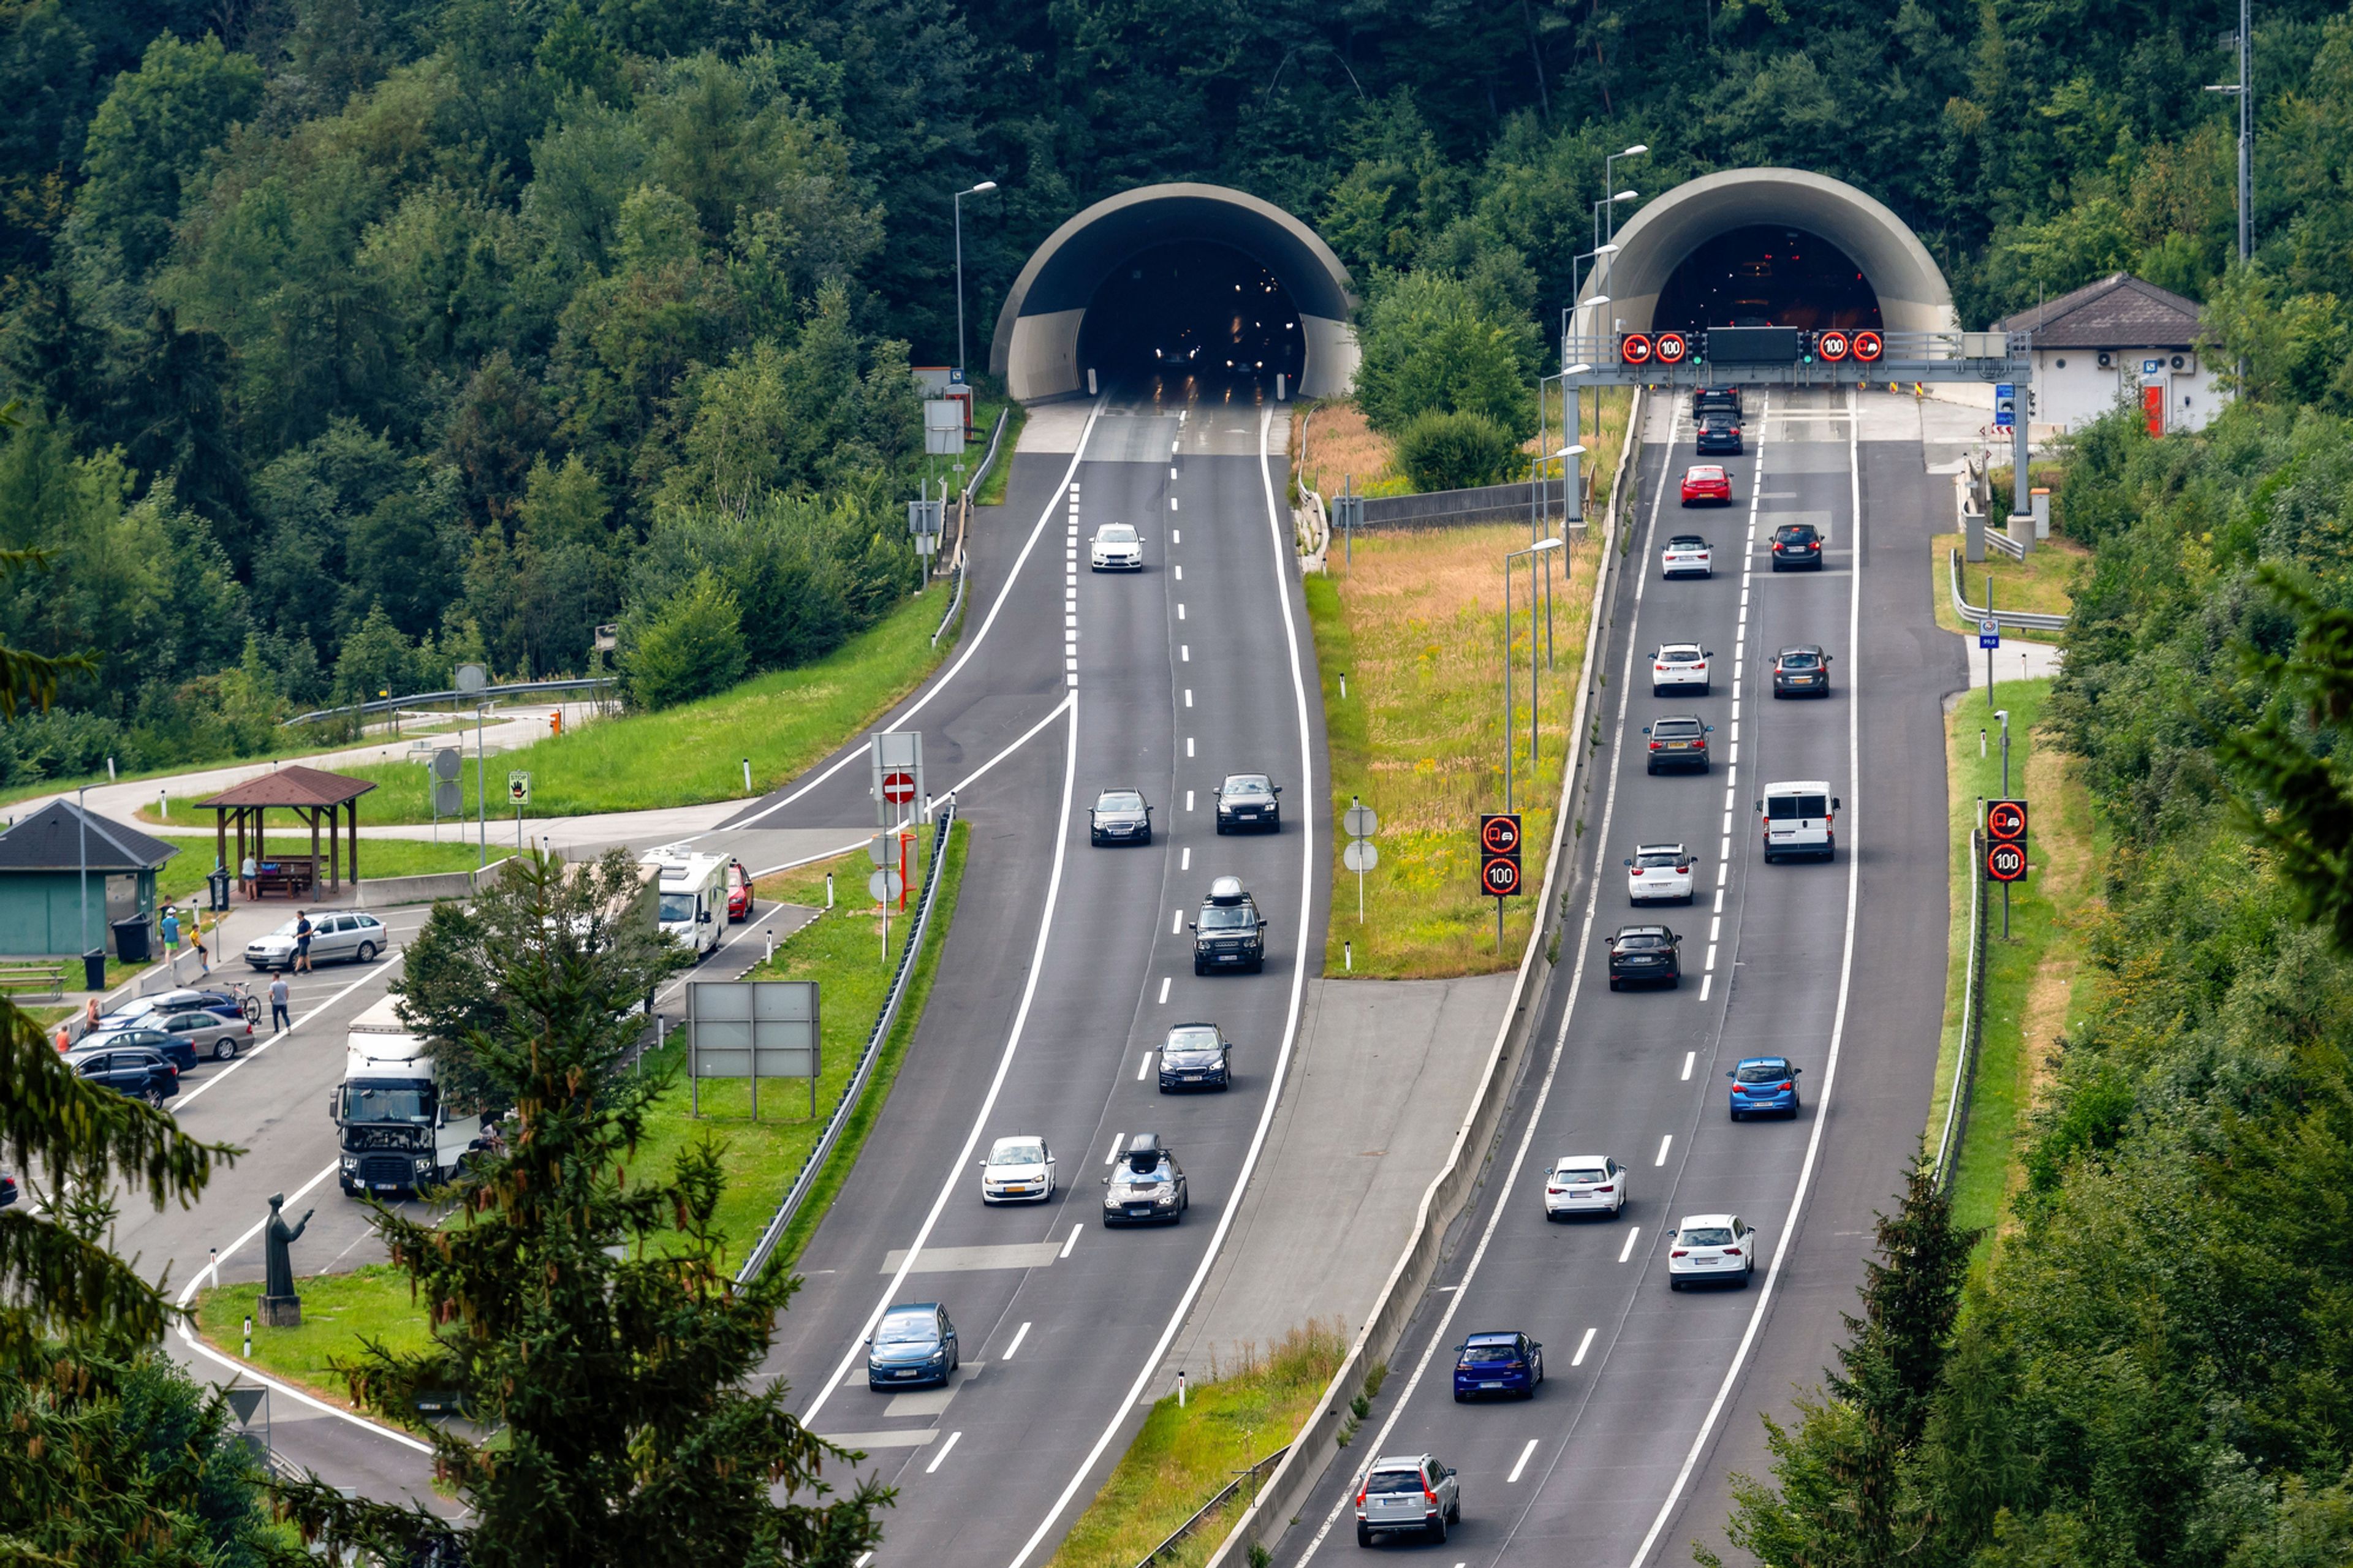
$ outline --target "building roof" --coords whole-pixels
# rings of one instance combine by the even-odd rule
[[[377,787],[375,783],[297,764],[287,764],[195,803],[199,810],[261,806],[312,808],[341,805]]]
[[[2203,311],[2199,303],[2120,271],[1994,323],[1994,331],[2031,332],[2035,348],[2123,349],[2196,347]]]
[[[57,800],[0,834],[0,873],[78,870],[85,865],[82,823],[87,822],[87,868],[95,872],[116,873],[154,869],[181,851],[177,846],[95,815],[82,812],[72,800]]]

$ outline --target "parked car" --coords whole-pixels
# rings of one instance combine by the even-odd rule
[[[1187,1181],[1172,1151],[1163,1143],[1157,1134],[1149,1132],[1132,1135],[1112,1175],[1105,1177],[1102,1217],[1104,1226],[1152,1223],[1177,1224],[1190,1205]]]
[[[1670,1289],[1680,1291],[1689,1284],[1704,1279],[1720,1279],[1746,1287],[1754,1275],[1758,1247],[1757,1232],[1732,1214],[1686,1215],[1668,1237]]]
[[[223,990],[179,988],[132,998],[99,1019],[98,1030],[109,1030],[127,1026],[164,1014],[198,1008],[235,1016],[244,1016],[241,999]]]
[[[1545,1212],[1548,1221],[1580,1213],[1605,1213],[1614,1216],[1621,1211],[1630,1195],[1630,1174],[1610,1157],[1565,1155],[1556,1159],[1546,1180]]]
[[[1219,787],[1216,804],[1216,829],[1221,835],[1246,827],[1280,831],[1280,788],[1264,773],[1241,773],[1228,775]]]
[[[1199,1089],[1227,1089],[1231,1087],[1230,1057],[1231,1044],[1215,1023],[1193,1022],[1172,1026],[1157,1051],[1157,1087],[1161,1092]]]
[[[1652,775],[1672,768],[1708,773],[1710,764],[1707,736],[1714,729],[1694,715],[1674,715],[1659,718],[1642,731],[1648,738],[1647,772]]]
[[[1057,1186],[1054,1159],[1042,1135],[1022,1134],[997,1138],[981,1165],[983,1203],[1050,1202]]]
[[[1663,577],[1695,576],[1704,578],[1712,577],[1712,548],[1708,541],[1698,535],[1682,534],[1671,538],[1662,552],[1662,569]]]
[[[178,1094],[178,1069],[161,1052],[153,1048],[114,1045],[91,1047],[84,1047],[67,1052],[62,1059],[79,1077],[160,1108],[164,1100]]]
[[[727,900],[726,904],[728,923],[741,923],[748,919],[753,911],[754,898],[754,885],[750,875],[740,860],[731,860],[726,874]]]
[[[1368,1468],[1356,1500],[1356,1530],[1359,1547],[1369,1547],[1382,1535],[1414,1532],[1438,1543],[1446,1541],[1450,1525],[1461,1521],[1461,1498],[1456,1470],[1426,1455],[1379,1458]]]
[[[1831,657],[1817,645],[1799,645],[1782,648],[1777,653],[1773,668],[1772,696],[1778,700],[1785,695],[1827,697],[1831,691],[1830,671]]]
[[[1795,1120],[1801,1107],[1796,1079],[1802,1072],[1784,1057],[1746,1058],[1725,1075],[1733,1081],[1729,1093],[1729,1118],[1736,1122],[1754,1114],[1778,1113]]]
[[[1223,876],[1213,880],[1207,899],[1191,928],[1195,933],[1194,960],[1196,975],[1205,974],[1214,968],[1244,968],[1261,973],[1265,963],[1265,930],[1268,923],[1238,878]]]
[[[232,1059],[253,1041],[254,1026],[241,1014],[233,1018],[202,1008],[192,1008],[158,1018],[156,1025],[175,1043],[185,1043],[195,1057],[222,1061]]]
[[[1664,925],[1636,925],[1620,928],[1609,939],[1608,960],[1610,990],[1619,991],[1630,983],[1662,984],[1672,987],[1680,984],[1679,937]]]
[[[1457,1359],[1453,1373],[1454,1402],[1462,1403],[1487,1394],[1512,1394],[1532,1399],[1544,1379],[1543,1345],[1522,1331],[1497,1331],[1471,1333],[1456,1349]]]
[[[20,1194],[17,1182],[13,1173],[0,1169],[0,1207],[5,1207],[16,1202]]]
[[[1810,524],[1785,524],[1776,529],[1771,542],[1771,565],[1774,572],[1788,569],[1820,569],[1822,562],[1823,542],[1819,531]]]
[[[944,1386],[960,1362],[956,1332],[944,1308],[937,1303],[908,1303],[890,1307],[867,1342],[867,1373],[870,1389],[881,1390],[931,1383]]]
[[[1097,847],[1112,844],[1149,844],[1152,839],[1151,807],[1140,791],[1124,788],[1103,790],[1090,810],[1090,844]]]
[[[163,1028],[161,1020],[152,1016],[123,1027],[96,1031],[86,1035],[76,1044],[83,1047],[98,1046],[121,1046],[153,1050],[167,1058],[178,1071],[194,1070],[198,1055],[194,1041],[185,1036],[175,1037]]]
[[[1704,698],[1711,690],[1710,663],[1714,653],[1694,643],[1663,643],[1653,655],[1651,680],[1654,697],[1672,691],[1693,691]]]
[[[1114,522],[1100,526],[1092,539],[1090,557],[1091,569],[1095,572],[1120,570],[1142,572],[1144,566],[1142,540],[1133,525]]]
[[[308,915],[312,927],[310,957],[313,964],[330,962],[370,963],[390,944],[387,931],[376,916],[356,911],[320,911]],[[290,920],[277,930],[248,943],[245,955],[249,966],[261,971],[291,968],[296,954],[295,920]]]
[[[1627,858],[1630,901],[1638,905],[1653,902],[1678,901],[1689,905],[1694,898],[1694,860],[1680,843],[1655,843],[1638,846],[1633,856]]]
[[[1681,482],[1680,501],[1684,508],[1705,502],[1730,506],[1732,500],[1731,477],[1722,465],[1704,464],[1689,466]]]

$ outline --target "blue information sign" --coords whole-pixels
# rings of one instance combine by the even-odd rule
[[[1994,424],[1996,427],[2006,428],[2014,426],[2016,403],[2014,384],[1997,384],[1995,387],[1995,405]]]
[[[1978,642],[1981,649],[1998,649],[2000,641],[1999,621],[1989,617],[1979,621]]]

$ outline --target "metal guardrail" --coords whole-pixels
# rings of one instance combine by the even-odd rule
[[[1987,926],[1986,917],[1987,884],[1982,869],[1985,847],[1981,829],[1972,827],[1970,841],[1972,899],[1963,1013],[1953,1079],[1946,1115],[1935,1158],[1935,1175],[1939,1190],[1949,1190],[1958,1139],[1965,1135],[1968,1104],[1973,1088],[1973,1065],[1981,1049],[1984,1025],[1983,998]]]
[[[1982,523],[1983,537],[1987,546],[2015,561],[2023,562],[2026,552],[2025,542],[2010,534],[2006,528],[1997,528]]]
[[[1287,1444],[1250,1466],[1182,1523],[1173,1532],[1136,1563],[1134,1568],[1149,1568],[1172,1552],[1207,1518],[1226,1503],[1244,1484],[1252,1480],[1281,1460],[1291,1447]]]
[[[497,698],[534,693],[595,689],[615,686],[617,677],[600,677],[487,686],[480,693],[462,693],[455,689],[408,694],[303,713],[282,721],[289,726],[346,714],[385,711],[411,705],[464,701],[469,707]]]
[[[1971,605],[1966,600],[1962,585],[1962,564],[1960,552],[1953,549],[1948,555],[1950,596],[1955,613],[1966,622],[1974,624],[1990,617],[2001,626],[2021,629],[2053,631],[2064,630],[2070,623],[2071,616],[2043,613],[1989,609]],[[1988,529],[1987,535],[1989,542],[1994,536],[1994,531]]]
[[[964,606],[968,579],[967,535],[973,498],[997,459],[1009,416],[1009,407],[1000,409],[985,458],[959,495],[956,539],[953,552],[954,584],[950,602],[930,641],[935,647],[955,624]]]
[[[760,1273],[817,1181],[859,1102],[898,1016],[929,930],[941,884],[956,803],[952,794],[935,810],[932,860],[913,929],[908,932],[882,1005],[856,1065],[819,1138],[789,1184],[778,1206],[736,1277],[736,1284],[746,1284]]]

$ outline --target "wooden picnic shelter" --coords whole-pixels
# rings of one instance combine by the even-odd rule
[[[322,825],[323,820],[327,892],[341,892],[346,864],[352,881],[358,881],[357,797],[378,787],[374,782],[290,763],[195,803],[197,808],[216,811],[217,863],[238,874],[249,849],[260,870],[254,891],[255,897],[276,891],[300,897],[319,889],[322,863]],[[290,812],[309,826],[310,854],[271,856],[266,848],[266,813],[273,808]],[[231,857],[229,838],[231,820],[235,819],[235,856]],[[339,830],[349,837],[347,850],[339,846]]]

